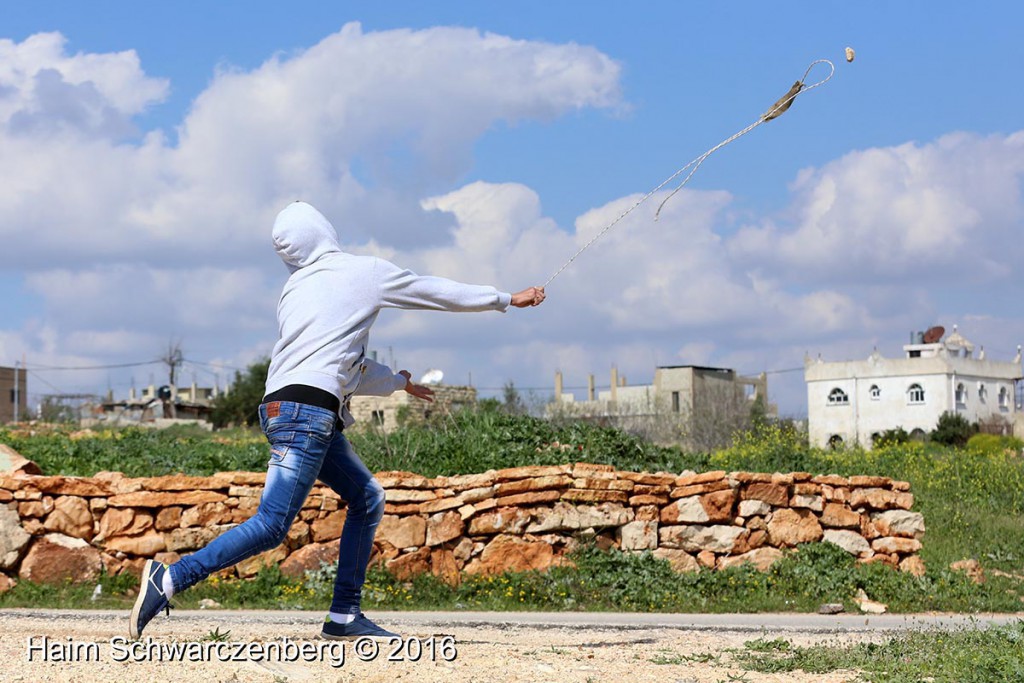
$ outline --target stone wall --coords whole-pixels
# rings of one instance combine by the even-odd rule
[[[924,571],[918,553],[925,527],[921,514],[910,511],[914,500],[908,484],[883,477],[731,472],[640,473],[617,471],[608,466],[579,463],[567,465],[522,467],[475,474],[430,478],[406,472],[382,472],[376,476],[388,493],[385,515],[378,529],[373,559],[403,578],[429,571],[454,584],[463,575],[546,568],[559,563],[583,539],[628,551],[648,551],[671,562],[678,571],[728,567],[748,560],[763,569],[780,557],[783,549],[807,542],[831,541],[865,562],[883,562],[917,574]],[[19,474],[0,476],[0,593],[21,579],[39,582],[91,581],[101,573],[139,572],[147,557],[169,562],[200,547],[256,512],[265,474],[228,471],[207,477],[171,476],[129,479],[118,473],[101,473],[89,478]],[[344,505],[330,489],[318,486],[313,490],[282,545],[224,572],[248,578],[265,563],[276,563],[291,577],[335,559],[345,515]]]

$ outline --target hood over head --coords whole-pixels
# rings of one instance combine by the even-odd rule
[[[290,271],[294,272],[313,263],[326,254],[341,251],[336,231],[332,225],[319,211],[309,204],[301,201],[297,201],[289,205],[278,214],[273,227],[272,236],[275,249]]]

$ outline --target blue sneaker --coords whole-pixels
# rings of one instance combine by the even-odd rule
[[[152,560],[147,560],[142,573],[140,590],[130,617],[129,630],[131,639],[139,639],[146,625],[162,610],[166,610],[169,616],[170,605],[163,589],[163,579],[168,569],[168,565],[159,563]]]
[[[321,635],[324,639],[346,640],[364,637],[389,638],[401,638],[398,634],[383,629],[367,618],[364,614],[360,612],[352,622],[345,624],[341,624],[332,621],[329,614],[325,619]]]

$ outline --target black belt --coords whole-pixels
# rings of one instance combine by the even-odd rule
[[[286,401],[315,406],[329,410],[336,414],[338,413],[341,405],[340,400],[332,394],[319,388],[294,383],[266,395],[263,399],[263,403],[278,401]]]

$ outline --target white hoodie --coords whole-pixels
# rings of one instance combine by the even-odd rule
[[[463,311],[507,310],[512,296],[489,286],[468,285],[442,278],[420,276],[377,257],[353,255],[341,251],[335,229],[323,215],[306,202],[294,202],[277,216],[272,233],[275,249],[291,272],[282,293],[278,308],[279,339],[273,350],[266,387],[266,394],[296,383],[319,388],[339,398],[342,404],[341,416],[347,426],[353,421],[343,404],[354,393],[385,396],[405,387],[406,378],[365,357],[369,344],[369,331],[381,308]]]

